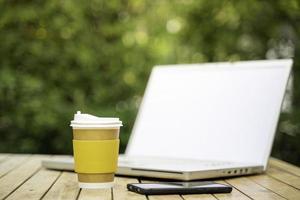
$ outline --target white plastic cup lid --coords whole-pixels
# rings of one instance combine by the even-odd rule
[[[82,113],[79,111],[78,110],[76,114],[74,114],[74,118],[71,122],[71,124],[70,126],[74,128],[110,128],[117,127],[117,128],[122,126],[122,121],[119,120],[119,118],[115,118],[99,117],[93,115]]]

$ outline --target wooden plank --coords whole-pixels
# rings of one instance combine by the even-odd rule
[[[295,175],[300,176],[300,168],[296,166],[281,160],[274,158],[270,158],[269,160],[269,164],[271,167],[280,168],[282,170],[286,171]]]
[[[182,200],[183,198],[179,195],[149,195],[148,198],[150,200]]]
[[[217,197],[217,199],[222,200],[250,200],[250,198],[238,190],[233,186],[232,185],[233,189],[232,187],[232,192],[230,193],[218,194],[214,194],[215,197]],[[215,181],[218,183],[229,185],[229,184],[224,181]]]
[[[260,199],[264,200],[273,199],[281,200],[284,199],[284,198],[273,192],[263,187],[252,181],[248,178],[244,177],[239,177],[241,178],[236,178],[226,179],[225,181],[235,187],[235,188],[248,196],[253,199]]]
[[[300,189],[300,177],[297,176],[293,174],[291,174],[285,171],[275,168],[271,168],[273,167],[269,168],[268,169],[266,173],[270,176],[285,183],[298,189]]]
[[[12,155],[8,157],[6,157],[8,158],[1,163],[0,164],[0,177],[4,176],[6,174],[10,171],[14,169],[14,168],[18,166],[22,163],[27,159],[29,158],[29,155]]]
[[[182,195],[182,198],[186,200],[199,200],[197,199],[202,200],[214,200],[218,199],[213,196],[214,195],[208,194],[194,194],[190,195]]]
[[[183,198],[179,195],[149,195],[148,198],[150,200],[182,200]],[[145,180],[141,180],[142,183],[154,183],[158,181],[151,181]]]
[[[81,189],[80,194],[78,199],[81,200],[100,200],[98,199],[105,200],[112,200],[112,193],[111,189]]]
[[[119,177],[115,177],[115,185],[113,189],[113,199],[116,200],[132,199],[133,200],[145,200],[147,199],[146,196],[142,195],[132,192],[128,191],[127,188],[127,184],[130,183],[137,183],[139,182],[138,179],[132,178]]]
[[[297,200],[300,199],[300,190],[298,190],[277,180],[266,175],[256,175],[258,176],[253,176],[249,177],[251,180],[268,189],[273,191],[273,192],[278,194],[283,197],[287,199],[293,200]]]
[[[2,153],[0,153],[0,163],[1,163],[7,159],[8,159],[10,154]]]
[[[54,155],[50,158],[53,159],[51,158],[56,159],[68,159],[74,157],[71,155]]]
[[[47,193],[44,197],[43,200],[75,200],[79,192],[78,182],[77,181],[77,177],[76,173],[70,172],[62,172],[62,174],[59,178]]]
[[[41,159],[49,157],[47,156],[35,155],[30,157],[27,161],[18,167],[11,171],[0,179],[0,199],[2,199],[9,195],[11,193],[22,184],[36,172],[41,166]]]
[[[41,198],[48,190],[56,180],[60,174],[62,172],[52,170],[42,169],[23,184],[6,199],[9,200],[21,200],[19,199],[26,200],[37,200]]]

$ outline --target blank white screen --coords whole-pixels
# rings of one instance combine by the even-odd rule
[[[284,60],[280,61],[259,61],[231,63],[219,63],[196,65],[184,65],[180,67],[156,67],[152,72],[136,122],[126,154],[131,155],[140,155],[183,158],[190,158],[208,160],[221,160],[265,164],[270,152],[282,101],[291,66],[291,60]]]

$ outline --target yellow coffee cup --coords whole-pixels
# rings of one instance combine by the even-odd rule
[[[71,125],[73,129],[73,147],[75,171],[78,174],[79,188],[109,188],[113,186],[114,180],[114,175],[117,169],[119,146],[119,133],[122,122],[117,118],[108,118],[98,117],[87,114],[82,114],[79,110],[74,116],[74,120],[71,121]]]

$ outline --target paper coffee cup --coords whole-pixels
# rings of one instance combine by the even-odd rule
[[[75,170],[78,175],[79,187],[84,188],[109,188],[113,186],[114,176],[117,169],[119,145],[119,132],[122,122],[117,118],[108,118],[98,117],[87,114],[82,114],[79,110],[74,116],[74,120],[71,121],[71,126],[73,129],[73,146]]]

